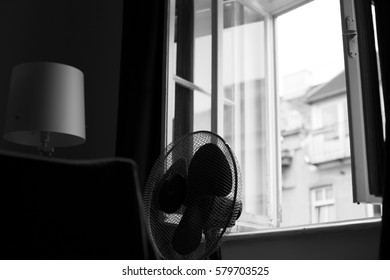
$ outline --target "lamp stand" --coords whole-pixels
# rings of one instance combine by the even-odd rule
[[[50,146],[50,133],[48,132],[40,132],[40,137],[41,145],[39,148],[39,152],[40,156],[47,158],[49,158],[53,155],[54,151],[54,148]]]

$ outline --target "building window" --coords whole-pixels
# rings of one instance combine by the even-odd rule
[[[170,0],[169,8],[167,89],[165,122],[166,126],[165,145],[192,131],[209,130],[221,135],[233,149],[240,163],[243,181],[243,212],[236,230],[251,230],[288,225],[298,225],[328,221],[339,217],[334,201],[340,199],[332,192],[336,186],[342,203],[346,201],[352,205],[352,191],[351,154],[344,66],[339,0],[302,0],[280,1],[245,0]],[[355,205],[348,207],[347,213],[356,213],[341,218],[367,218],[366,208]],[[311,189],[313,185],[328,176],[334,177],[335,185],[322,188]],[[317,63],[318,72],[312,73],[305,66]],[[325,199],[332,193],[333,204],[326,204],[332,199]],[[341,88],[331,88],[341,82]],[[334,165],[323,164],[332,161],[338,164]],[[327,22],[325,29],[317,28]],[[329,43],[335,36],[338,42]],[[293,69],[297,64],[301,69]],[[337,69],[328,67],[333,64]],[[357,207],[362,210],[354,211]]]
[[[311,164],[318,164],[322,162],[328,162],[334,160],[341,160],[350,158],[350,144],[348,118],[348,114],[344,76],[343,78],[343,90],[340,94],[326,100],[317,101],[316,103],[311,102],[313,121],[312,126],[309,156]],[[344,73],[339,74],[344,75]]]
[[[311,209],[312,213],[311,218],[311,223],[320,223],[331,222],[336,220],[336,208],[334,196],[334,191],[331,185],[323,186],[311,189]]]

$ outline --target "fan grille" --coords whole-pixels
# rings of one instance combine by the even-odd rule
[[[147,182],[144,195],[144,212],[148,233],[155,249],[165,259],[205,259],[222,244],[222,237],[228,234],[241,212],[241,177],[238,162],[228,144],[219,135],[206,131],[198,131],[185,136],[169,144],[157,160],[150,173]],[[188,197],[197,197],[198,207],[204,218],[202,222],[202,228],[201,241],[195,250],[187,254],[178,253],[172,246],[172,240],[175,232],[190,202]],[[162,211],[158,205],[159,188],[168,177],[178,174],[182,178],[189,179],[188,169],[191,164],[193,170],[191,174],[195,179],[190,178],[192,182],[196,180],[201,187],[195,187],[195,184],[189,182],[185,202],[180,205],[176,211],[169,213]],[[215,144],[210,146],[219,148],[220,159],[216,159],[214,155],[203,153],[198,165],[193,160],[195,154],[207,144]],[[217,185],[217,194],[219,185],[226,189],[226,183],[229,187],[223,195],[212,196],[214,185]],[[229,173],[220,171],[220,164],[215,164],[221,162],[228,166]],[[212,176],[202,178],[202,173],[199,169],[208,171]]]

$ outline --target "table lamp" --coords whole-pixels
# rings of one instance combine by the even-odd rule
[[[51,156],[54,151],[54,147],[62,147],[78,145],[84,143],[86,139],[85,132],[84,82],[84,76],[82,72],[76,68],[68,65],[50,62],[30,62],[17,65],[12,69],[10,86],[4,132],[4,138],[11,142],[23,145],[38,147],[40,154],[44,156]]]

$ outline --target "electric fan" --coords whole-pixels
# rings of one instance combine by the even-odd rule
[[[239,166],[235,156],[228,144],[217,134],[206,131],[198,131],[189,134],[169,144],[156,161],[148,177],[144,195],[144,214],[146,221],[147,230],[154,248],[163,259],[206,259],[221,246],[222,238],[229,233],[241,213],[242,208],[241,197],[241,178]]]

